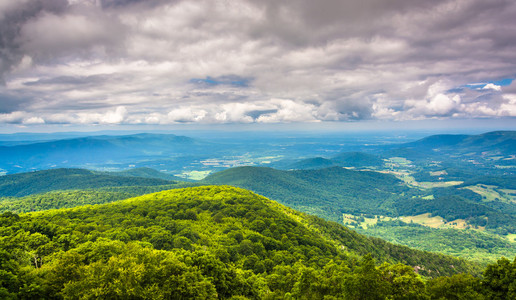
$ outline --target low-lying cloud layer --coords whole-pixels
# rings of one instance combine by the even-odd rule
[[[391,120],[410,120],[440,118],[487,118],[516,116],[516,47],[516,2],[511,0],[390,0],[341,1],[337,0],[244,1],[180,0],[0,0],[0,123],[28,124],[141,124],[356,121],[368,119]]]

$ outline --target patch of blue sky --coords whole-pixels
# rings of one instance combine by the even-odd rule
[[[475,90],[484,88],[485,86],[489,84],[493,84],[499,86],[507,86],[511,84],[514,79],[515,78],[503,78],[505,79],[495,80],[491,80],[483,82],[473,83],[467,84],[461,87],[455,88],[451,90],[449,90],[450,92],[455,91],[461,91],[465,88],[473,89]]]
[[[223,85],[228,85],[238,87],[248,87],[251,80],[248,78],[232,75],[225,75],[227,76],[214,77],[208,76],[205,78],[193,78],[188,81],[195,84],[212,86]]]

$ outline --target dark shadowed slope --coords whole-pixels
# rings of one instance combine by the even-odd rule
[[[174,181],[152,178],[132,177],[118,176],[99,174],[93,171],[82,169],[52,169],[49,170],[0,176],[0,196],[15,196],[17,197],[47,192],[55,190],[80,189],[89,189],[105,187],[128,186],[150,186],[165,185],[174,183]]]

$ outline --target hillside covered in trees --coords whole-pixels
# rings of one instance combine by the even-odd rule
[[[206,177],[202,182],[208,184],[226,184],[248,189],[301,211],[318,215],[327,219],[340,222],[344,213],[380,213],[390,215],[394,212],[391,208],[394,202],[399,199],[402,194],[411,191],[400,180],[391,175],[367,171],[354,171],[339,167],[335,167],[313,170],[303,170],[285,171],[259,167],[240,167],[222,171]],[[374,184],[374,188],[370,187]]]
[[[106,187],[137,186],[154,186],[175,184],[178,181],[157,178],[129,176],[127,171],[123,176],[116,173],[99,172],[83,169],[52,169],[48,170],[23,173],[0,176],[0,196],[11,196],[18,197],[58,190],[96,189]]]
[[[484,294],[491,293],[486,282],[490,277],[484,277],[485,284],[470,275],[452,275],[462,272],[478,274],[478,266],[456,258],[414,250],[357,234],[340,225],[300,213],[245,190],[221,186],[208,186],[167,191],[97,206],[87,206],[17,215],[7,212],[0,216],[0,261],[2,273],[0,291],[1,297],[38,298],[194,298],[205,299],[238,296],[269,299],[283,298],[289,295],[295,298],[321,299],[325,296],[344,297],[355,299],[380,299],[388,296],[398,300],[410,294],[411,299],[422,299],[447,292],[444,285],[459,285],[462,293]],[[514,267],[513,262],[501,260],[502,267],[492,267],[495,277]],[[374,261],[386,263],[376,266]],[[435,278],[428,281],[425,277]]]

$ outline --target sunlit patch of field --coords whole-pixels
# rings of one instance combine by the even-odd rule
[[[512,202],[516,203],[516,190],[514,189],[500,189],[501,193],[502,192],[506,194],[504,196]]]
[[[506,237],[509,241],[514,242],[516,242],[516,234],[508,234]]]
[[[386,160],[389,162],[398,164],[402,165],[405,165],[412,164],[412,161],[409,160],[403,157],[392,157]]]
[[[508,202],[516,202],[516,190],[510,189],[497,189],[497,186],[478,184],[479,185],[464,187],[482,196],[484,201],[490,202],[491,201],[496,201],[498,200]]]
[[[211,170],[207,170],[205,171],[194,171],[184,172],[181,174],[177,176],[180,177],[193,180],[202,180],[212,172]]]
[[[429,182],[417,182],[413,176],[412,177],[410,172],[399,170],[401,171],[390,171],[379,171],[382,173],[391,174],[395,176],[411,187],[415,187],[425,189],[437,188],[444,187],[448,187],[462,184],[464,181],[451,181]]]
[[[406,216],[400,217],[400,221],[401,220],[406,223],[410,223],[411,222],[415,223],[434,228],[436,228],[440,227],[445,224],[445,222],[443,218],[439,216],[436,216],[432,217],[430,213],[426,213],[424,214],[413,216]]]
[[[418,183],[413,176],[410,175],[411,173],[404,171],[387,171],[383,170],[385,171],[378,171],[381,173],[394,175],[397,178],[401,180],[410,186],[416,186],[419,184]]]
[[[374,226],[375,225],[380,221],[390,221],[394,219],[395,218],[379,215],[375,215],[374,218],[369,218],[362,216],[357,216],[350,214],[343,214],[343,223],[348,226],[355,228],[362,227],[360,228],[366,229],[370,226]]]
[[[462,184],[464,182],[462,181],[444,181],[442,182],[416,182],[416,184],[414,185],[427,189],[433,188],[448,187]]]
[[[447,170],[443,170],[441,171],[431,171],[429,172],[430,176],[436,176],[447,175],[449,174],[445,171]]]
[[[488,159],[495,161],[500,160],[504,158],[504,156],[490,156],[492,157],[488,157]]]
[[[462,219],[458,219],[444,224],[443,226],[446,227],[460,229],[465,229],[469,227],[467,226],[471,226],[466,222],[467,221]]]
[[[499,165],[495,165],[496,168],[501,169],[505,169],[516,168],[516,166],[509,166]]]
[[[441,216],[436,216],[432,217],[430,213],[420,214],[422,215],[410,216],[405,216],[398,218],[407,224],[411,222],[419,224],[425,226],[433,228],[446,228],[465,229],[470,228],[468,229],[473,229],[482,231],[485,230],[485,227],[474,227],[467,223],[467,221],[463,219],[458,219],[448,222],[446,222]]]

